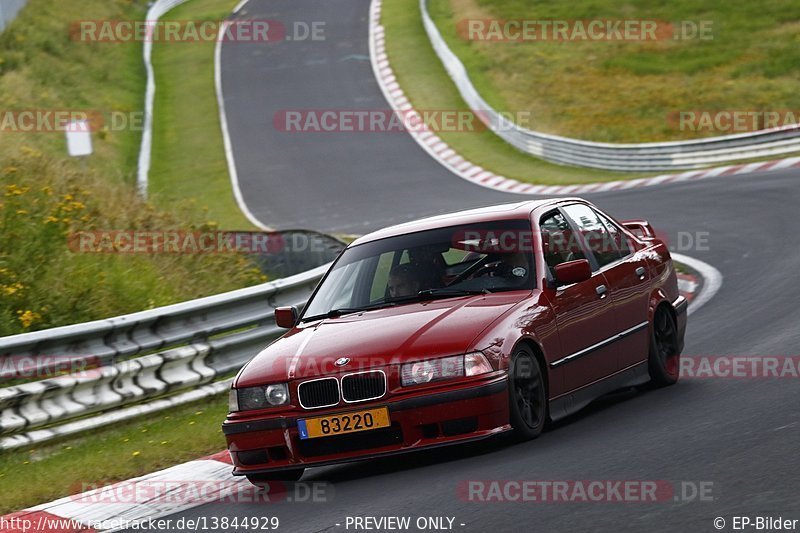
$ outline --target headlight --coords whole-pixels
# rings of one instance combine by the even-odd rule
[[[283,383],[264,386],[243,388],[241,389],[232,389],[229,399],[229,409],[232,411],[241,411],[261,409],[288,404],[289,398],[288,384]]]
[[[401,368],[401,385],[406,386],[412,386],[436,381],[468,376],[474,376],[493,371],[491,366],[482,353],[477,352],[468,354],[403,364]]]
[[[479,352],[466,354],[464,363],[466,376],[474,376],[486,373],[492,372],[493,368],[483,354]]]
[[[288,384],[275,384],[266,387],[265,392],[268,403],[273,406],[285,405],[289,400]]]

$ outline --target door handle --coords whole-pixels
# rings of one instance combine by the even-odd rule
[[[607,288],[606,286],[601,284],[601,285],[597,286],[596,288],[596,292],[600,299],[605,299],[607,295]]]
[[[644,280],[645,278],[646,271],[644,267],[640,266],[641,267],[636,268],[635,273],[639,278],[640,280]]]

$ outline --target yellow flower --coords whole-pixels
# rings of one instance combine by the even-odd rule
[[[45,224],[52,223],[58,223],[59,221],[59,219],[58,218],[51,215],[47,217],[45,221]]]
[[[140,451],[134,451],[132,454],[133,457],[138,457],[140,455]]]
[[[41,320],[41,315],[30,310],[27,310],[23,312],[18,312],[19,316],[18,319],[21,323],[24,328],[28,328],[35,322]]]
[[[19,196],[29,191],[29,187],[21,188],[15,184],[11,184],[6,186],[6,191],[4,196],[8,197],[13,196]]]
[[[28,214],[28,211],[26,210],[17,210],[16,213],[18,215],[24,215]]]

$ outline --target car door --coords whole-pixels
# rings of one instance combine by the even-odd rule
[[[646,258],[634,254],[631,245],[624,233],[608,217],[589,206],[584,204],[571,204],[563,208],[566,214],[572,221],[581,226],[585,245],[591,249],[600,269],[606,278],[617,324],[613,348],[617,355],[618,369],[624,369],[647,358],[647,310],[649,294],[649,272]]]
[[[540,217],[539,228],[542,237],[544,260],[548,267],[548,276],[551,282],[545,291],[554,312],[562,351],[560,358],[549,363],[557,379],[562,379],[565,391],[571,391],[596,381],[614,372],[617,367],[617,361],[613,347],[605,345],[604,341],[616,331],[617,326],[613,311],[612,301],[607,292],[608,282],[589,251],[581,243],[580,234],[560,211],[555,210]],[[591,278],[579,283],[558,287],[555,283],[555,265],[576,259],[587,259],[592,266],[593,274]]]
[[[610,235],[609,246],[617,249],[621,259],[612,262],[601,269],[608,280],[615,311],[619,324],[621,338],[616,342],[620,368],[626,368],[646,360],[648,355],[649,343],[648,312],[651,282],[650,271],[645,254],[636,254],[635,245],[615,222],[598,210],[594,210],[598,217],[608,230]]]

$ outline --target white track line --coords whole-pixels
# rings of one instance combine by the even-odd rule
[[[705,262],[682,254],[672,253],[671,256],[676,261],[686,265],[699,273],[703,280],[702,288],[689,305],[688,314],[691,314],[699,309],[709,301],[719,290],[722,284],[723,277],[719,270]]]

